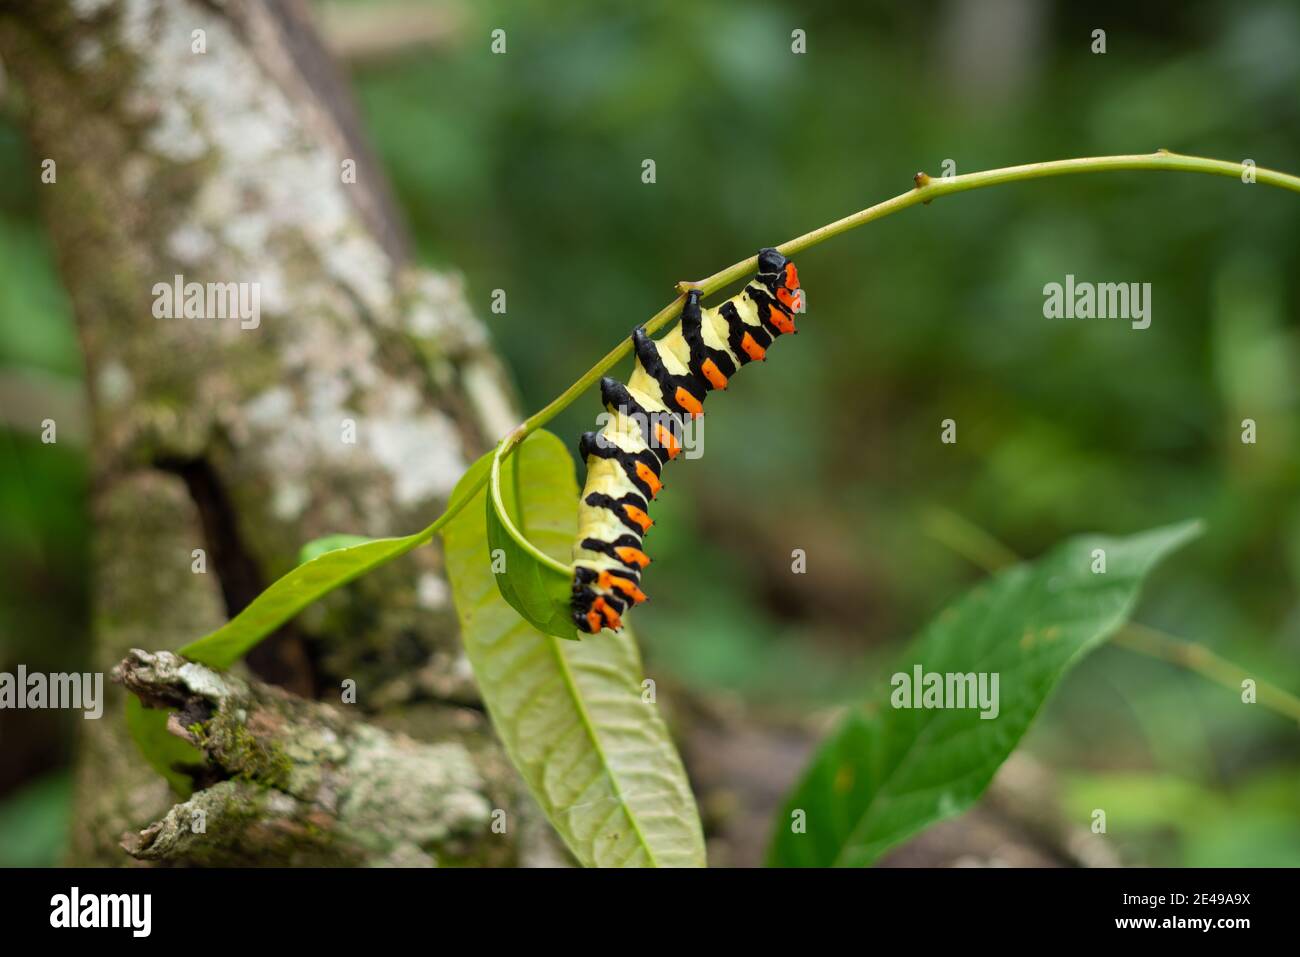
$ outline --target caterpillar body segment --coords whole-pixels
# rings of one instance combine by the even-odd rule
[[[579,507],[579,530],[574,550],[573,619],[580,633],[596,634],[604,629],[619,630],[626,610],[647,599],[640,587],[642,570],[651,562],[642,544],[651,524],[649,505],[664,487],[662,468],[680,453],[684,423],[688,418],[703,415],[703,402],[710,391],[726,389],[738,369],[753,361],[765,361],[767,351],[777,337],[795,332],[794,315],[802,310],[802,295],[795,265],[774,249],[765,248],[758,255],[758,273],[741,292],[714,308],[701,308],[699,289],[689,292],[678,324],[658,340],[651,340],[641,326],[631,333],[637,363],[626,385],[608,377],[601,381],[601,394],[606,413],[602,429],[582,435],[578,449],[588,469]]]

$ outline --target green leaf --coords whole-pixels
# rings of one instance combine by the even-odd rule
[[[474,503],[444,529],[445,558],[466,652],[499,737],[535,798],[577,858],[587,866],[704,866],[704,850],[697,810],[681,763],[655,704],[643,701],[641,660],[631,630],[573,642],[539,632],[520,617],[503,598],[492,570],[488,539]],[[514,454],[518,467],[502,470],[502,501],[516,503],[510,521],[553,561],[570,554],[576,529],[578,492],[570,456],[556,436],[541,431],[529,437]]]
[[[379,539],[322,553],[314,559],[296,567],[264,591],[236,616],[214,632],[182,647],[180,653],[190,659],[224,670],[240,659],[265,638],[307,606],[335,589],[374,568],[410,551],[427,540],[418,533],[407,537]]]
[[[463,490],[482,482],[492,462],[492,452],[478,459],[463,476],[448,504],[447,511],[424,530],[409,536],[366,540],[361,543],[325,551],[288,572],[258,596],[236,616],[216,631],[181,648],[179,653],[192,660],[218,668],[227,668],[246,654],[263,639],[307,606],[339,587],[431,540],[453,511],[461,505],[465,497]]]
[[[302,556],[306,559],[260,594],[236,616],[215,631],[180,648],[178,652],[191,660],[220,669],[228,668],[305,607],[339,587],[429,541],[464,504],[468,496],[485,484],[493,458],[491,451],[475,461],[460,480],[443,514],[421,532],[399,538],[369,539],[359,536],[335,535],[314,541],[303,547]],[[190,778],[176,770],[179,765],[202,765],[202,753],[166,732],[167,711],[144,708],[136,698],[128,697],[126,715],[129,732],[146,760],[182,794],[189,794]]]
[[[999,676],[998,717],[984,720],[977,709],[926,710],[891,706],[891,697],[902,690],[883,689],[868,708],[852,712],[822,745],[777,820],[768,862],[775,866],[867,866],[889,848],[934,822],[956,816],[979,797],[1000,765],[1012,752],[1055,685],[1076,661],[1122,625],[1133,610],[1142,580],[1162,557],[1199,533],[1199,522],[1188,522],[1124,538],[1086,536],[1066,541],[1042,559],[1005,569],[969,592],[935,618],[899,662],[899,675],[913,676],[917,664],[927,673],[951,674],[986,673]],[[1105,550],[1105,573],[1093,573],[1094,549]],[[791,826],[802,810],[803,833]]]
[[[544,634],[572,640],[579,638],[571,613],[573,568],[555,560],[533,545],[515,526],[510,513],[523,514],[519,496],[526,483],[521,476],[527,457],[522,450],[514,455],[505,469],[507,477],[503,494],[501,455],[506,446],[502,443],[493,459],[486,500],[487,538],[498,588],[505,599],[523,618]]]
[[[305,544],[300,548],[298,561],[300,565],[311,561],[327,552],[373,541],[370,537],[344,533],[337,533],[315,539]]]

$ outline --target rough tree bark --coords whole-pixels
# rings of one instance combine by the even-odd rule
[[[0,57],[26,105],[25,122],[36,161],[54,159],[57,180],[40,188],[84,350],[92,413],[95,668],[108,672],[134,649],[172,649],[214,628],[293,564],[300,544],[335,531],[377,536],[409,533],[435,516],[466,465],[516,422],[510,388],[456,277],[411,267],[405,235],[375,162],[362,143],[350,99],[298,0],[23,0],[0,5]],[[136,858],[174,862],[531,863],[557,861],[555,847],[494,741],[458,644],[439,554],[432,546],[356,583],[303,615],[249,658],[255,680],[221,679],[260,706],[244,710],[243,752],[231,757],[230,714],[213,701],[201,717],[211,766],[192,802],[170,810],[175,798],[141,761],[124,731],[121,688],[80,744],[72,858],[76,863],[123,864]],[[154,318],[154,285],[179,275],[187,282],[259,283],[261,322]],[[222,823],[182,840],[167,829],[199,801]],[[277,755],[297,771],[247,765],[253,753]],[[357,682],[357,706],[338,704],[344,679]],[[493,807],[509,811],[505,836],[488,826]],[[141,691],[140,660],[123,664],[129,687]],[[436,814],[420,816],[435,792],[447,798]],[[192,570],[198,548],[206,550],[206,574]],[[299,780],[315,768],[315,790]]]

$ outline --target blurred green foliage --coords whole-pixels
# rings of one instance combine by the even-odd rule
[[[70,811],[72,788],[71,776],[66,770],[47,774],[8,794],[0,805],[0,867],[36,867],[57,865],[63,852],[67,834],[67,818]]]
[[[1288,689],[1300,688],[1300,327],[1300,206],[1288,193],[1206,177],[1133,172],[1020,184],[955,196],[871,225],[798,258],[810,305],[799,335],[710,406],[703,460],[673,466],[650,540],[654,599],[636,620],[650,664],[696,686],[794,712],[856,697],[895,647],[980,573],[922,531],[928,506],[947,507],[1029,557],[1080,530],[1120,534],[1200,515],[1207,534],[1155,577],[1138,618],[1199,643]],[[960,172],[1062,157],[1170,149],[1300,171],[1300,8],[1282,1],[1243,8],[1226,0],[1142,9],[1130,4],[951,3],[941,6],[703,2],[618,9],[571,1],[535,5],[479,0],[457,6],[460,26],[438,47],[357,67],[354,77],[365,119],[426,261],[464,271],[471,299],[515,372],[527,410],[538,409],[671,298],[674,281],[704,276],[744,256],[909,188],[913,172]],[[1081,664],[1026,741],[1031,750],[1080,781],[1117,782],[1106,800],[1142,802],[1148,782],[1175,776],[1229,808],[1216,833],[1124,843],[1132,863],[1300,863],[1300,818],[1267,782],[1296,779],[1296,727],[1200,678],[1113,648]],[[6,461],[18,442],[21,481],[2,471],[1,556],[0,606],[5,638],[80,649],[82,604],[53,609],[26,585],[35,568],[63,594],[84,591],[82,459],[38,445],[27,424],[0,441]],[[0,126],[0,375],[34,367],[65,378],[79,369],[68,311],[35,210],[36,167],[10,126]],[[1043,319],[1042,287],[1071,273],[1081,280],[1152,283],[1153,325]],[[599,411],[595,393],[549,426],[575,439]],[[507,30],[508,53],[489,54],[489,30]],[[1242,418],[1258,421],[1258,445],[1239,442]],[[958,421],[958,444],[939,443],[942,419]],[[790,574],[791,549],[807,551],[808,574]],[[789,52],[793,29],[807,31],[807,54]],[[496,288],[508,292],[506,315],[488,311]],[[1107,29],[1107,53],[1090,52],[1094,28]],[[656,160],[656,183],[640,182],[645,158]]]
[[[12,672],[20,661],[36,672],[88,669],[86,454],[76,438],[82,366],[69,304],[53,265],[53,254],[38,215],[38,167],[12,122],[0,122],[0,671]],[[0,866],[55,863],[67,804],[68,776],[56,770],[69,762],[78,713],[53,711],[0,711]],[[58,421],[58,443],[41,443],[41,421],[48,416]]]

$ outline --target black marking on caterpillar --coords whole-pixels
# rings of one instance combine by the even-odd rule
[[[678,325],[658,340],[651,340],[641,326],[631,333],[637,363],[626,386],[609,377],[601,379],[601,399],[610,415],[602,430],[583,434],[578,448],[587,466],[587,480],[579,506],[579,532],[574,551],[573,619],[580,632],[595,634],[605,628],[620,630],[625,610],[646,599],[640,589],[641,571],[649,562],[641,543],[651,524],[647,506],[661,488],[661,468],[680,452],[684,418],[703,414],[703,402],[709,391],[726,388],[730,377],[751,361],[765,359],[767,349],[781,334],[794,333],[794,314],[801,309],[802,295],[795,266],[774,248],[760,250],[758,273],[741,292],[712,309],[702,309],[698,289],[688,293]]]
[[[679,445],[683,434],[682,421],[680,416],[667,410],[655,413],[648,412],[633,398],[626,386],[610,377],[603,377],[600,383],[603,404],[612,415],[621,411],[624,415],[634,418],[644,433],[656,435],[656,429],[663,428],[673,441],[658,441],[652,444],[652,450],[662,463],[666,463],[671,457],[668,450],[674,442]]]
[[[642,535],[648,530],[648,525],[641,525],[635,518],[635,510],[648,517],[648,504],[639,494],[632,492],[618,499],[603,493],[594,492],[585,496],[584,503],[589,506],[610,511],[625,525],[635,533]]]
[[[588,432],[582,435],[579,444],[580,455],[585,461],[593,456],[617,462],[623,469],[631,485],[645,499],[654,499],[662,486],[659,480],[662,464],[659,457],[648,447],[635,451],[626,451],[613,443],[602,441],[600,433]]]

